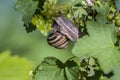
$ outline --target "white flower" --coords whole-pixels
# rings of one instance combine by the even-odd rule
[[[96,0],[86,0],[86,1],[89,7],[90,6],[94,6],[94,1]]]

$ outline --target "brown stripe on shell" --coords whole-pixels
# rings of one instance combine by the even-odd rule
[[[69,42],[67,36],[62,34],[63,33],[60,33],[56,32],[58,33],[53,33],[49,34],[47,40],[48,44],[56,48],[63,49],[61,48],[66,48],[67,47]],[[49,39],[49,37],[50,37],[50,38]]]

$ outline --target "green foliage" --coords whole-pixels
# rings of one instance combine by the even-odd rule
[[[51,19],[55,17],[59,16],[63,14],[67,14],[67,12],[69,9],[69,5],[63,3],[62,5],[62,3],[58,3],[58,1],[56,0],[46,0],[43,6],[43,10],[41,11],[42,15],[44,15],[49,19]]]
[[[109,78],[112,80],[118,80],[119,72],[118,67],[120,67],[120,54],[119,46],[120,40],[118,37],[116,30],[115,31],[116,27],[115,24],[117,23],[113,20],[112,20],[117,14],[116,10],[112,9],[111,10],[111,5],[109,3],[110,0],[108,2],[100,0],[95,1],[95,3],[93,7],[88,6],[83,0],[75,0],[71,1],[71,0],[67,3],[66,1],[61,0],[42,0],[43,5],[42,3],[41,5],[40,0],[35,0],[37,1],[31,0],[27,1],[23,0],[22,1],[18,0],[17,4],[16,5],[16,10],[20,11],[24,14],[23,16],[23,20],[26,26],[30,28],[30,25],[36,26],[41,32],[42,34],[46,35],[50,31],[52,27],[51,28],[52,23],[56,17],[64,16],[68,16],[69,19],[78,26],[83,31],[84,35],[82,38],[78,39],[78,41],[73,48],[72,52],[73,54],[74,55],[80,59],[86,57],[89,59],[86,61],[81,61],[83,62],[77,61],[78,62],[80,62],[80,66],[78,66],[79,64],[72,60],[68,60],[64,63],[63,63],[59,60],[57,58],[51,57],[46,57],[37,67],[33,72],[33,80],[45,80],[43,79],[52,80],[82,80],[109,80]],[[111,70],[113,74],[112,77],[108,74],[106,74],[111,72]],[[108,17],[108,14],[112,14],[113,15]],[[104,74],[109,76],[111,77],[105,76],[104,76]],[[90,60],[89,58],[93,57]],[[118,20],[117,25],[119,22]],[[116,18],[116,19],[120,20],[117,18]]]
[[[25,80],[30,78],[29,73],[29,72],[32,67],[31,61],[30,63],[28,60],[27,60],[23,58],[19,58],[18,56],[12,56],[10,55],[10,51],[8,51],[0,53],[0,80]]]
[[[78,56],[76,57],[86,56],[90,57],[90,56],[94,57],[93,56],[98,59],[99,63],[100,64],[102,69],[106,72],[108,72],[114,69],[114,66],[117,66],[119,64],[120,60],[119,56],[120,56],[119,52],[120,54],[120,52],[117,47],[114,46],[114,45],[116,41],[115,30],[115,26],[111,25],[103,24],[95,22],[88,22],[87,27],[87,31],[88,29],[89,36],[85,36],[81,39],[78,40],[78,42],[73,49],[73,51],[72,51],[74,55]],[[109,65],[109,69],[108,67]]]
[[[120,76],[120,68],[119,70],[120,66],[120,65],[116,66],[115,66],[114,70],[114,74],[113,78],[112,76],[110,80],[118,80]]]
[[[15,6],[15,10],[17,10],[17,11],[22,13],[23,14],[23,18],[22,19],[24,23],[28,23],[31,22],[32,17],[36,10],[38,5],[38,1],[28,0],[18,0]]]
[[[101,78],[100,76],[100,80],[111,80],[106,77],[102,76]]]
[[[58,3],[63,4],[70,5],[72,1],[73,3],[73,0],[58,0]]]
[[[56,6],[55,6],[57,2],[57,0],[46,0],[43,6],[43,10],[42,11],[43,15],[46,15],[46,17],[50,17],[49,18],[54,16],[56,10]]]
[[[48,31],[52,30],[51,29],[51,25],[50,22],[46,20],[47,21],[44,20],[42,16],[34,16],[32,19],[32,24],[35,25],[36,25],[36,26],[41,32],[43,34],[46,36]]]
[[[102,23],[106,23],[107,22],[106,15],[107,15],[109,11],[109,7],[108,3],[102,3],[104,4],[99,4],[99,6],[94,6],[93,9],[94,9],[98,12],[96,13],[100,13],[96,16],[97,21],[101,22]]]
[[[104,4],[99,4],[99,6],[94,6],[93,9],[98,10],[96,11],[100,14],[98,15],[106,16],[109,10],[109,6],[108,3],[102,3]]]
[[[53,57],[48,57],[44,58],[44,59],[41,64],[37,66],[37,67],[33,72],[33,80],[45,80],[43,79],[52,80],[78,80],[79,74],[79,67],[76,62],[75,62],[72,60],[68,60],[64,63],[63,63],[59,60]]]
[[[27,32],[31,32],[36,29],[35,26],[38,27],[39,31],[40,29],[40,33],[41,31],[43,35],[46,35],[50,30],[51,25],[50,25],[52,21],[51,20],[57,16],[64,15],[62,14],[67,14],[67,13],[69,9],[69,5],[58,3],[57,0],[41,0],[43,1],[39,0],[19,0],[16,2],[15,9],[15,10],[23,14],[22,19],[23,23],[24,21],[24,25],[25,27]],[[41,22],[41,25],[47,23],[46,26],[43,26],[45,27],[43,31],[43,27],[41,28],[37,26],[39,25],[36,24],[31,22],[34,17],[34,16],[38,16],[38,15],[42,17],[43,18],[39,18],[39,22]],[[36,22],[38,21],[37,19]]]
[[[31,23],[31,20],[36,11],[36,10],[38,7],[38,1],[28,0],[18,0],[16,3],[14,9],[15,7],[15,10],[23,14],[22,19],[22,20],[24,23],[25,28],[27,32],[31,32],[36,29],[35,26],[34,27]]]
[[[96,20],[98,21],[87,21],[86,24],[87,31],[89,35],[89,36],[87,35],[83,37],[84,38],[78,40],[78,42],[75,46],[72,51],[74,55],[76,55],[78,57],[94,57],[98,59],[98,64],[99,62],[100,66],[105,73],[107,73],[111,71],[115,72],[116,68],[113,66],[119,66],[120,59],[119,58],[120,54],[118,53],[120,53],[119,48],[114,45],[116,43],[117,39],[116,31],[115,30],[115,26],[111,24],[106,24],[107,21],[106,16],[107,14],[108,16],[109,11],[109,7],[107,3],[102,3],[104,4],[99,3],[98,5],[100,6],[94,6],[93,9],[95,9],[97,11],[98,15],[96,16]],[[112,78],[111,80],[115,80],[119,79],[116,77],[120,75],[119,74],[115,74],[117,75],[113,76],[117,78],[115,79]],[[109,69],[108,67],[109,65]]]
[[[81,7],[80,7],[74,12],[74,16],[77,17],[81,18],[83,14],[86,15],[87,15],[87,12],[85,11],[86,10]]]

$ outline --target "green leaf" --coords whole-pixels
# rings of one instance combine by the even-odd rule
[[[98,13],[96,17],[97,21],[102,23],[106,23],[107,21],[106,17],[109,11],[109,7],[108,3],[99,3],[99,6],[93,6],[93,10],[94,8],[97,12]]]
[[[33,80],[78,80],[79,74],[79,69],[78,65],[73,61],[71,61],[69,60],[65,62],[67,63],[63,63],[59,60],[53,57],[48,57],[44,58],[44,59],[40,65],[38,65],[38,67],[32,72],[36,73],[33,75]]]
[[[43,6],[42,14],[49,18],[54,16],[55,15],[56,7],[57,0],[46,0]]]
[[[43,10],[40,12],[49,19],[53,19],[51,18],[58,16],[64,16],[62,15],[68,13],[68,11],[70,7],[69,5],[62,3],[56,2],[59,0],[46,0],[43,6]],[[67,1],[67,3],[68,3],[68,2]],[[61,13],[63,14],[60,14]]]
[[[81,3],[85,0],[72,0],[71,3],[73,6],[76,5],[81,5]]]
[[[29,72],[32,67],[32,66],[31,62],[30,62],[24,58],[20,58],[17,56],[11,56],[9,51],[5,51],[7,52],[0,53],[0,80],[26,80],[30,78],[29,73]]]
[[[58,0],[59,5],[60,4],[63,4],[70,5],[73,0]]]
[[[104,76],[101,76],[99,80],[110,80],[110,79]]]
[[[15,10],[22,13],[23,15],[23,16],[22,20],[26,23],[30,22],[32,18],[32,17],[36,10],[38,6],[38,1],[28,0],[18,0],[15,6]]]
[[[44,20],[42,16],[39,16],[35,15],[32,19],[32,24],[36,26],[40,31],[43,35],[47,36],[47,34],[51,29],[51,24],[48,20]]]
[[[85,11],[86,10],[81,7],[79,7],[74,13],[75,18],[76,17],[80,17],[78,18],[82,17],[83,13],[85,15],[87,15],[87,12]]]
[[[31,32],[35,30],[36,30],[36,26],[31,23],[33,22],[30,23],[26,24],[28,23],[25,24],[24,22],[24,26],[27,33]]]
[[[116,66],[114,68],[114,75],[109,79],[112,80],[119,80],[120,78],[120,65]]]
[[[109,6],[108,3],[99,3],[99,6],[93,6],[93,9],[97,10],[98,13],[104,16],[106,16],[107,15],[109,10]]]
[[[83,38],[79,39],[72,51],[75,56],[80,57],[86,56],[88,57],[92,57],[90,56],[97,58],[101,67],[105,73],[112,71],[114,68],[116,66],[120,64],[120,54],[119,54],[120,52],[117,47],[114,46],[114,44],[116,41],[116,39],[115,26],[107,24],[105,24],[94,22],[88,22],[87,27],[87,31],[88,29],[89,36],[84,36]]]

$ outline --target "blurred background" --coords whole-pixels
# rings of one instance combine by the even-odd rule
[[[43,60],[43,58],[49,56],[53,56],[63,61],[67,60],[66,59],[71,57],[72,56],[71,51],[72,47],[68,47],[67,49],[57,49],[52,47],[47,44],[46,37],[42,35],[41,34],[39,31],[40,30],[36,30],[30,33],[28,33],[26,32],[24,26],[23,28],[22,15],[14,10],[14,6],[17,0],[0,0],[0,52],[4,51],[9,50],[12,52],[12,55],[18,55],[34,62],[35,63],[40,63],[41,60]],[[69,46],[74,44],[71,43]]]

